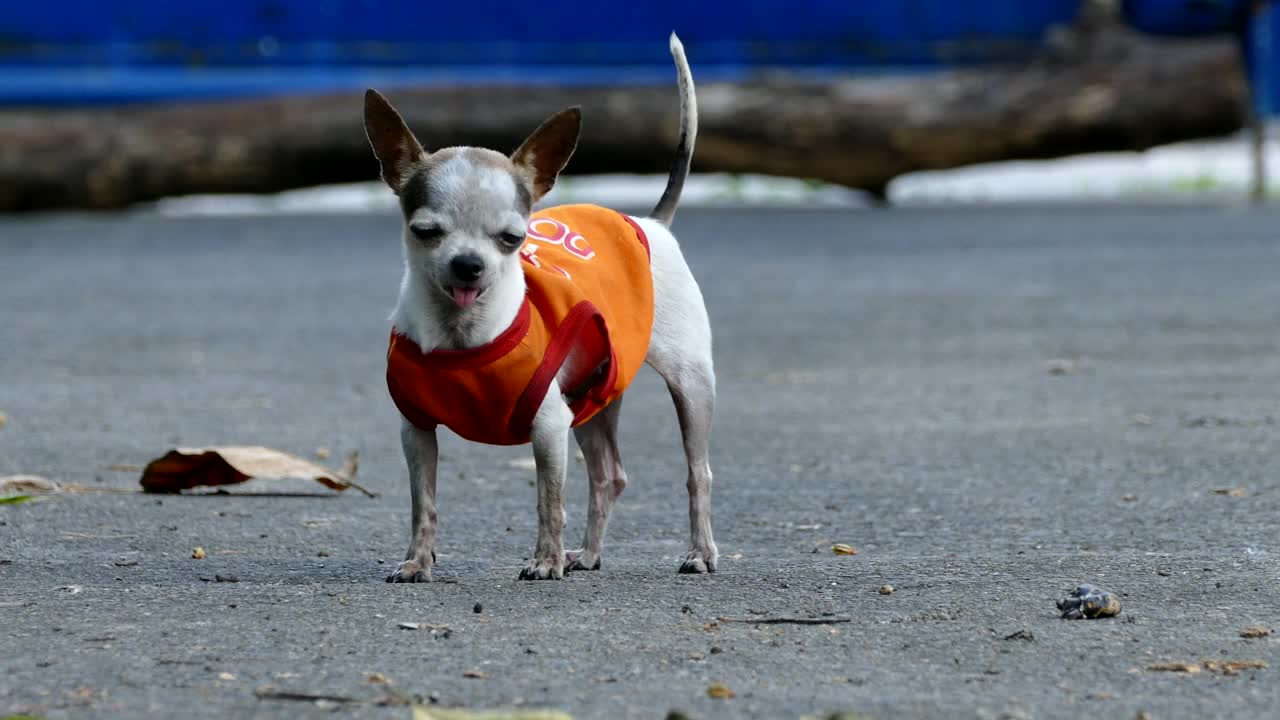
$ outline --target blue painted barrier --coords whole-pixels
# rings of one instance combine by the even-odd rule
[[[704,1],[664,0],[630,3],[533,3],[493,0],[483,4],[388,0],[225,0],[218,2],[155,0],[69,0],[52,4],[8,2],[0,14],[0,104],[126,102],[188,97],[217,97],[348,90],[376,84],[667,82],[671,74],[665,39],[670,29],[678,30],[703,79],[743,78],[770,66],[815,72],[900,68],[924,68],[1022,60],[1035,50],[1047,26],[1073,18],[1081,0],[793,0],[785,5],[772,0]]]

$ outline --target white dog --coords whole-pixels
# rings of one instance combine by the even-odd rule
[[[388,356],[388,385],[404,419],[401,434],[411,487],[412,537],[406,557],[387,582],[430,581],[436,535],[437,425],[446,425],[468,439],[503,444],[531,442],[536,463],[538,530],[534,554],[519,576],[524,579],[560,579],[566,570],[598,570],[609,512],[627,483],[616,440],[622,393],[643,360],[665,379],[676,407],[688,466],[690,545],[680,573],[715,572],[718,555],[711,524],[708,444],[715,398],[710,327],[702,295],[668,227],[673,219],[694,148],[697,120],[694,86],[681,43],[674,34],[669,38],[681,92],[681,136],[667,185],[650,218],[632,218],[595,206],[574,206],[531,213],[532,206],[549,191],[577,145],[581,119],[578,107],[548,118],[510,157],[488,149],[458,146],[427,153],[386,98],[370,89],[365,96],[365,127],[384,179],[402,202],[405,265]],[[585,457],[590,481],[587,528],[582,549],[566,553],[562,545],[563,491],[571,429]]]

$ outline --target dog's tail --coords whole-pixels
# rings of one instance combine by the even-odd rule
[[[674,217],[685,181],[689,173],[697,132],[697,107],[694,83],[681,41],[673,31],[670,37],[670,49],[676,65],[680,95],[680,133],[675,157],[672,163],[666,187],[651,216],[669,227]]]

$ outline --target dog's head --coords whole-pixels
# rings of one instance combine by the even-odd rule
[[[510,157],[484,148],[454,147],[427,153],[390,103],[375,90],[366,91],[364,115],[367,136],[379,162],[383,179],[399,197],[405,220],[404,240],[410,272],[429,287],[420,289],[447,302],[447,306],[463,310],[485,301],[486,290],[520,275],[518,251],[525,239],[528,217],[533,204],[549,191],[576,147],[581,121],[581,111],[576,107],[555,114],[536,129]]]

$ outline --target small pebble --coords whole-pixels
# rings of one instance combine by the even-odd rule
[[[1056,604],[1062,615],[1062,619],[1092,619],[1113,617],[1119,614],[1121,610],[1120,601],[1115,594],[1103,589],[1087,584],[1080,584],[1069,597],[1059,600]]]
[[[481,603],[477,602],[473,607],[473,613],[478,614],[483,613],[483,607]]]
[[[886,584],[880,587],[878,592],[882,595],[890,595],[895,592],[895,588],[892,585]]]

